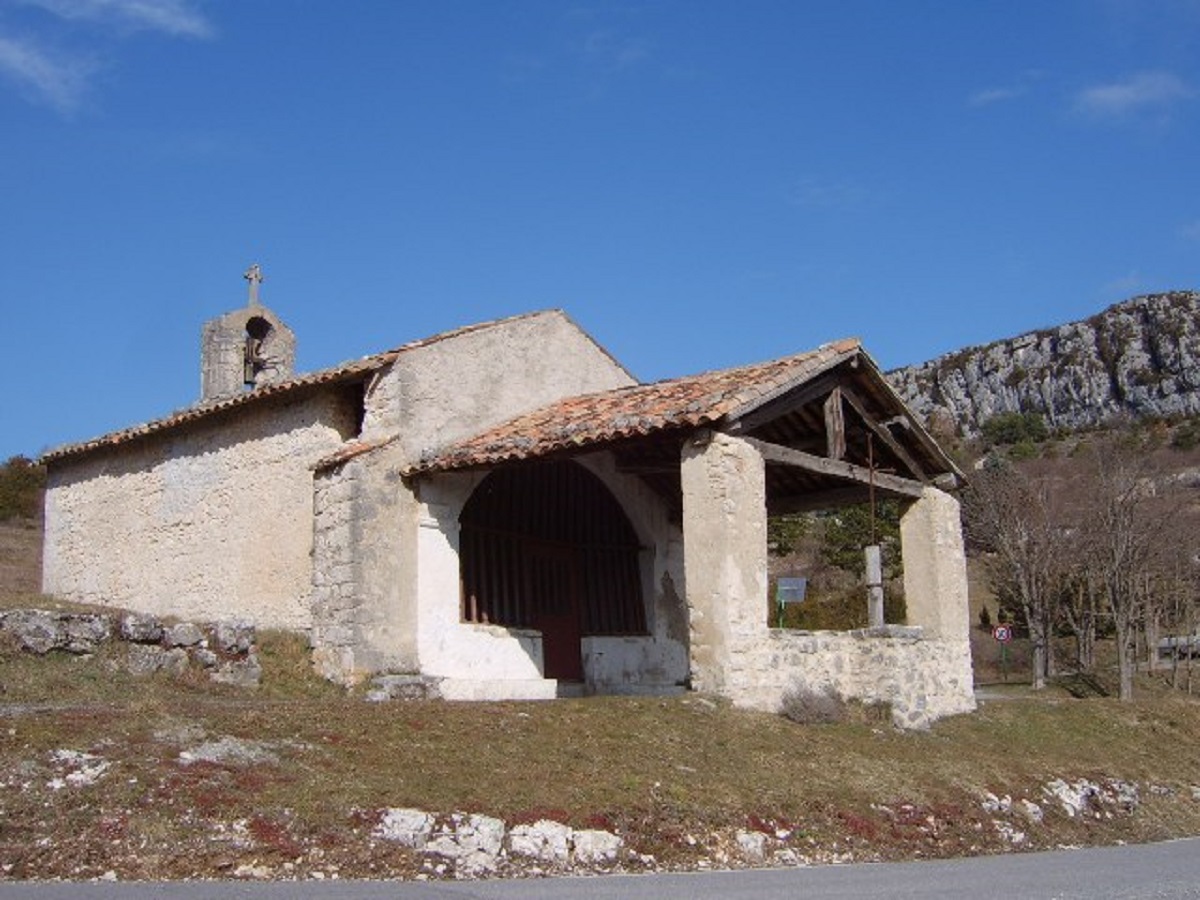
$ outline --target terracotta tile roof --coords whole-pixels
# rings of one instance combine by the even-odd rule
[[[155,420],[110,433],[91,440],[60,446],[41,456],[42,461],[52,461],[106,447],[116,446],[202,419],[214,414],[311,388],[356,380],[388,365],[403,353],[466,334],[506,324],[518,320],[549,314],[566,315],[560,310],[545,310],[470,325],[404,344],[390,350],[342,363],[336,366],[259,387],[251,391],[200,403]]]
[[[540,456],[560,450],[590,446],[679,427],[695,428],[746,412],[799,385],[861,352],[860,341],[850,339],[824,345],[816,350],[768,362],[568,398],[513,419],[462,442],[428,452],[406,470],[406,474],[492,465]]]
[[[357,457],[371,452],[393,443],[400,437],[396,433],[369,440],[360,440],[348,442],[336,451],[319,460],[311,467],[313,471],[320,471],[338,466]]]

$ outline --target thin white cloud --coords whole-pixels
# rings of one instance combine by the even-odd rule
[[[208,38],[214,35],[214,26],[187,0],[23,0],[27,4],[39,7],[67,21],[94,22],[127,31],[154,31],[177,37]]]
[[[811,177],[800,179],[793,185],[790,194],[792,202],[796,205],[812,209],[835,210],[846,210],[859,208],[870,199],[870,192],[860,184],[849,180],[826,180]]]
[[[30,95],[35,102],[44,103],[65,114],[75,111],[81,103],[88,89],[89,78],[97,68],[92,62],[82,57],[71,58],[51,54],[30,41],[0,35],[0,75]]]
[[[642,38],[623,35],[613,30],[604,29],[591,32],[585,39],[583,47],[585,56],[591,61],[615,71],[627,70],[649,59],[651,54],[649,42]]]
[[[1196,220],[1181,226],[1180,233],[1182,237],[1190,241],[1200,242],[1200,220]]]
[[[1144,281],[1140,273],[1135,271],[1110,281],[1103,285],[1101,291],[1102,295],[1110,298],[1115,297],[1120,298],[1132,296],[1142,290]]]
[[[1167,72],[1153,71],[1137,74],[1123,81],[1086,88],[1076,96],[1075,105],[1077,110],[1093,117],[1104,119],[1119,119],[1150,112],[1161,113],[1169,111],[1179,103],[1194,97],[1196,93],[1187,83]]]
[[[174,38],[206,39],[215,35],[215,28],[195,7],[193,0],[16,0],[26,6],[43,10],[67,26],[58,25],[58,32],[68,31],[73,50],[49,49],[42,27],[20,36],[0,31],[0,77],[13,84],[34,102],[47,105],[65,114],[75,112],[82,104],[94,76],[100,69],[96,62],[96,53],[86,48],[103,38],[101,29],[114,33],[121,39],[143,32]],[[61,49],[63,34],[55,44]],[[41,26],[53,25],[42,20]]]
[[[968,99],[968,105],[974,107],[981,107],[1016,99],[1026,93],[1026,88],[993,88],[979,91],[971,95]]]

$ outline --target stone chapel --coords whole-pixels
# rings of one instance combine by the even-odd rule
[[[259,626],[305,631],[319,672],[348,685],[380,673],[400,673],[446,699],[529,699],[593,693],[710,692],[747,707],[774,710],[789,689],[829,690],[844,698],[888,702],[896,725],[912,728],[974,708],[963,543],[954,489],[962,474],[912,415],[857,340],[840,340],[780,359],[643,385],[560,309],[462,327],[317,372],[294,372],[296,337],[259,299],[260,270],[251,267],[249,303],[203,325],[200,402],[162,418],[48,452],[43,590],[68,600],[191,619],[244,617]],[[864,502],[871,493],[899,499],[907,622],[881,622],[853,632],[800,632],[769,627],[767,516]]]

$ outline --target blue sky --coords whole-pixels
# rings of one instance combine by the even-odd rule
[[[200,324],[245,302],[244,269],[258,261],[266,274],[262,299],[297,331],[301,369],[320,368],[470,322],[561,306],[642,379],[650,380],[779,356],[844,336],[860,336],[885,368],[1089,314],[1138,293],[1200,285],[1200,0],[1041,0],[1037,2],[596,0],[370,0],[0,0],[0,375],[0,460],[158,417],[198,398]]]

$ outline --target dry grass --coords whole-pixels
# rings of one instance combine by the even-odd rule
[[[1137,814],[1101,821],[1074,820],[1052,811],[1030,837],[1031,846],[1159,838],[1200,832],[1200,806],[1190,792],[1200,770],[1200,704],[1162,690],[1131,707],[1108,700],[1012,700],[985,704],[977,714],[950,720],[925,733],[903,733],[868,723],[800,726],[780,716],[743,712],[706,698],[598,698],[540,703],[366,703],[311,677],[299,663],[303,655],[293,639],[267,636],[263,649],[268,685],[260,692],[241,692],[189,679],[122,675],[110,657],[34,659],[6,647],[0,656],[6,714],[0,721],[0,860],[16,876],[85,875],[112,869],[127,877],[213,875],[250,856],[260,860],[335,860],[343,875],[413,874],[412,857],[372,845],[366,834],[384,807],[413,806],[441,813],[462,810],[498,815],[511,824],[549,817],[577,826],[617,829],[635,848],[670,866],[693,866],[705,852],[705,836],[733,828],[791,829],[803,848],[873,859],[949,855],[1006,849],[978,802],[986,791],[1045,802],[1040,788],[1053,778],[1116,778],[1141,784],[1144,801]],[[264,743],[278,757],[275,763],[180,765],[180,750],[223,735]],[[90,752],[114,764],[95,786],[51,790],[54,750]],[[258,830],[247,848],[230,847],[219,835],[248,827]]]
[[[1035,697],[1017,683],[1005,689],[1010,699],[985,703],[978,713],[942,722],[926,733],[902,733],[866,717],[806,727],[777,716],[739,711],[705,697],[580,699],[540,703],[368,703],[312,676],[304,641],[290,634],[260,634],[264,686],[255,692],[214,685],[195,675],[136,677],[123,672],[117,648],[85,660],[60,654],[39,659],[0,643],[0,878],[93,877],[111,869],[123,878],[220,877],[251,861],[299,876],[319,870],[347,877],[412,876],[420,864],[411,853],[369,838],[381,810],[394,806],[489,813],[514,824],[549,817],[580,827],[609,827],[664,866],[687,868],[713,855],[718,835],[740,828],[787,832],[787,846],[816,859],[839,853],[870,860],[1011,850],[979,803],[985,791],[1046,804],[1046,822],[1028,829],[1027,848],[1200,834],[1200,805],[1191,792],[1200,781],[1200,703],[1147,682],[1134,706],[1105,699],[1075,700],[1052,690]],[[1047,803],[1041,788],[1053,778],[1136,781],[1142,801],[1135,815],[1073,820]],[[275,759],[248,765],[233,762],[181,765],[180,751],[223,736],[261,743]],[[110,764],[95,784],[53,786],[64,771],[53,755],[62,749],[90,753]],[[32,598],[0,584],[0,605],[19,605]]]
[[[32,594],[40,589],[41,557],[41,522],[36,520],[11,520],[0,522],[0,593],[19,594]]]

